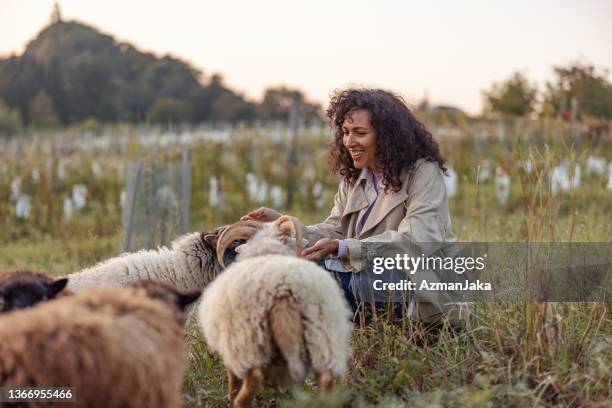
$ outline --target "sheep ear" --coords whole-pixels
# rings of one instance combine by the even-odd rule
[[[203,234],[203,241],[214,247],[216,247],[219,235],[216,233],[205,233],[207,234]]]
[[[199,292],[193,292],[185,294],[178,294],[177,297],[176,303],[179,308],[184,311],[186,307],[190,305],[192,303],[198,300],[198,299],[201,295],[201,292],[197,291]]]
[[[65,288],[68,282],[68,278],[61,278],[63,279],[58,279],[51,283],[48,288],[49,291],[48,296],[49,299],[53,298]]]
[[[216,247],[218,239],[223,231],[227,228],[227,225],[219,227],[218,227],[214,230],[210,232],[204,232],[202,233],[203,239],[204,241],[214,247]]]

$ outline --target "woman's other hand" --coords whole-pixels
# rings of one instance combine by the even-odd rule
[[[339,244],[339,240],[335,239],[324,238],[316,242],[313,246],[312,246],[303,250],[300,256],[310,261],[318,262],[324,259],[330,255],[336,255],[338,252]]]
[[[241,221],[251,220],[265,222],[269,222],[273,221],[277,219],[281,216],[278,212],[273,209],[265,207],[261,207],[256,210],[252,211],[241,217]]]

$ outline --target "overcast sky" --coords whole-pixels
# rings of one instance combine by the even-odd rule
[[[464,1],[421,1],[391,0],[363,1],[313,0],[301,2],[264,0],[238,1],[177,0],[169,1],[112,0],[61,0],[60,5],[64,19],[78,19],[141,49],[161,55],[169,53],[190,62],[206,74],[222,73],[226,84],[251,98],[260,98],[266,86],[284,84],[300,88],[313,100],[326,104],[330,92],[335,88],[353,85],[384,87],[401,93],[414,104],[427,95],[432,103],[456,105],[472,113],[480,111],[482,104],[481,90],[519,70],[539,85],[552,78],[552,65],[565,65],[580,58],[599,67],[612,68],[612,0],[568,1],[564,0]],[[0,0],[0,55],[22,52],[25,46],[49,20],[54,0]]]

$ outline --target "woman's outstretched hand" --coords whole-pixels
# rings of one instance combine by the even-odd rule
[[[300,256],[310,261],[318,262],[330,255],[334,255],[338,253],[339,244],[339,240],[326,238],[324,238],[316,242],[313,246],[312,246],[303,250]]]
[[[273,209],[265,207],[261,207],[256,210],[252,211],[241,217],[241,221],[251,220],[265,222],[269,222],[273,221],[277,219],[281,216],[278,212]]]

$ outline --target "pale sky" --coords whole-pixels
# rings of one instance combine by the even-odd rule
[[[60,0],[64,20],[77,19],[136,47],[159,55],[170,54],[190,62],[206,74],[221,73],[228,86],[252,99],[261,97],[266,87],[283,84],[302,89],[310,98],[326,106],[329,94],[333,89],[350,85],[383,87],[401,93],[410,103],[416,103],[427,95],[432,103],[457,105],[471,113],[479,112],[482,106],[481,90],[519,70],[540,85],[552,78],[552,65],[565,65],[580,59],[608,69],[612,68],[612,1],[604,0],[426,1],[389,0],[367,1],[312,0],[300,2],[276,0],[237,1],[177,0],[170,1],[112,0]],[[54,0],[0,0],[0,55],[22,52],[25,46],[49,20]]]

